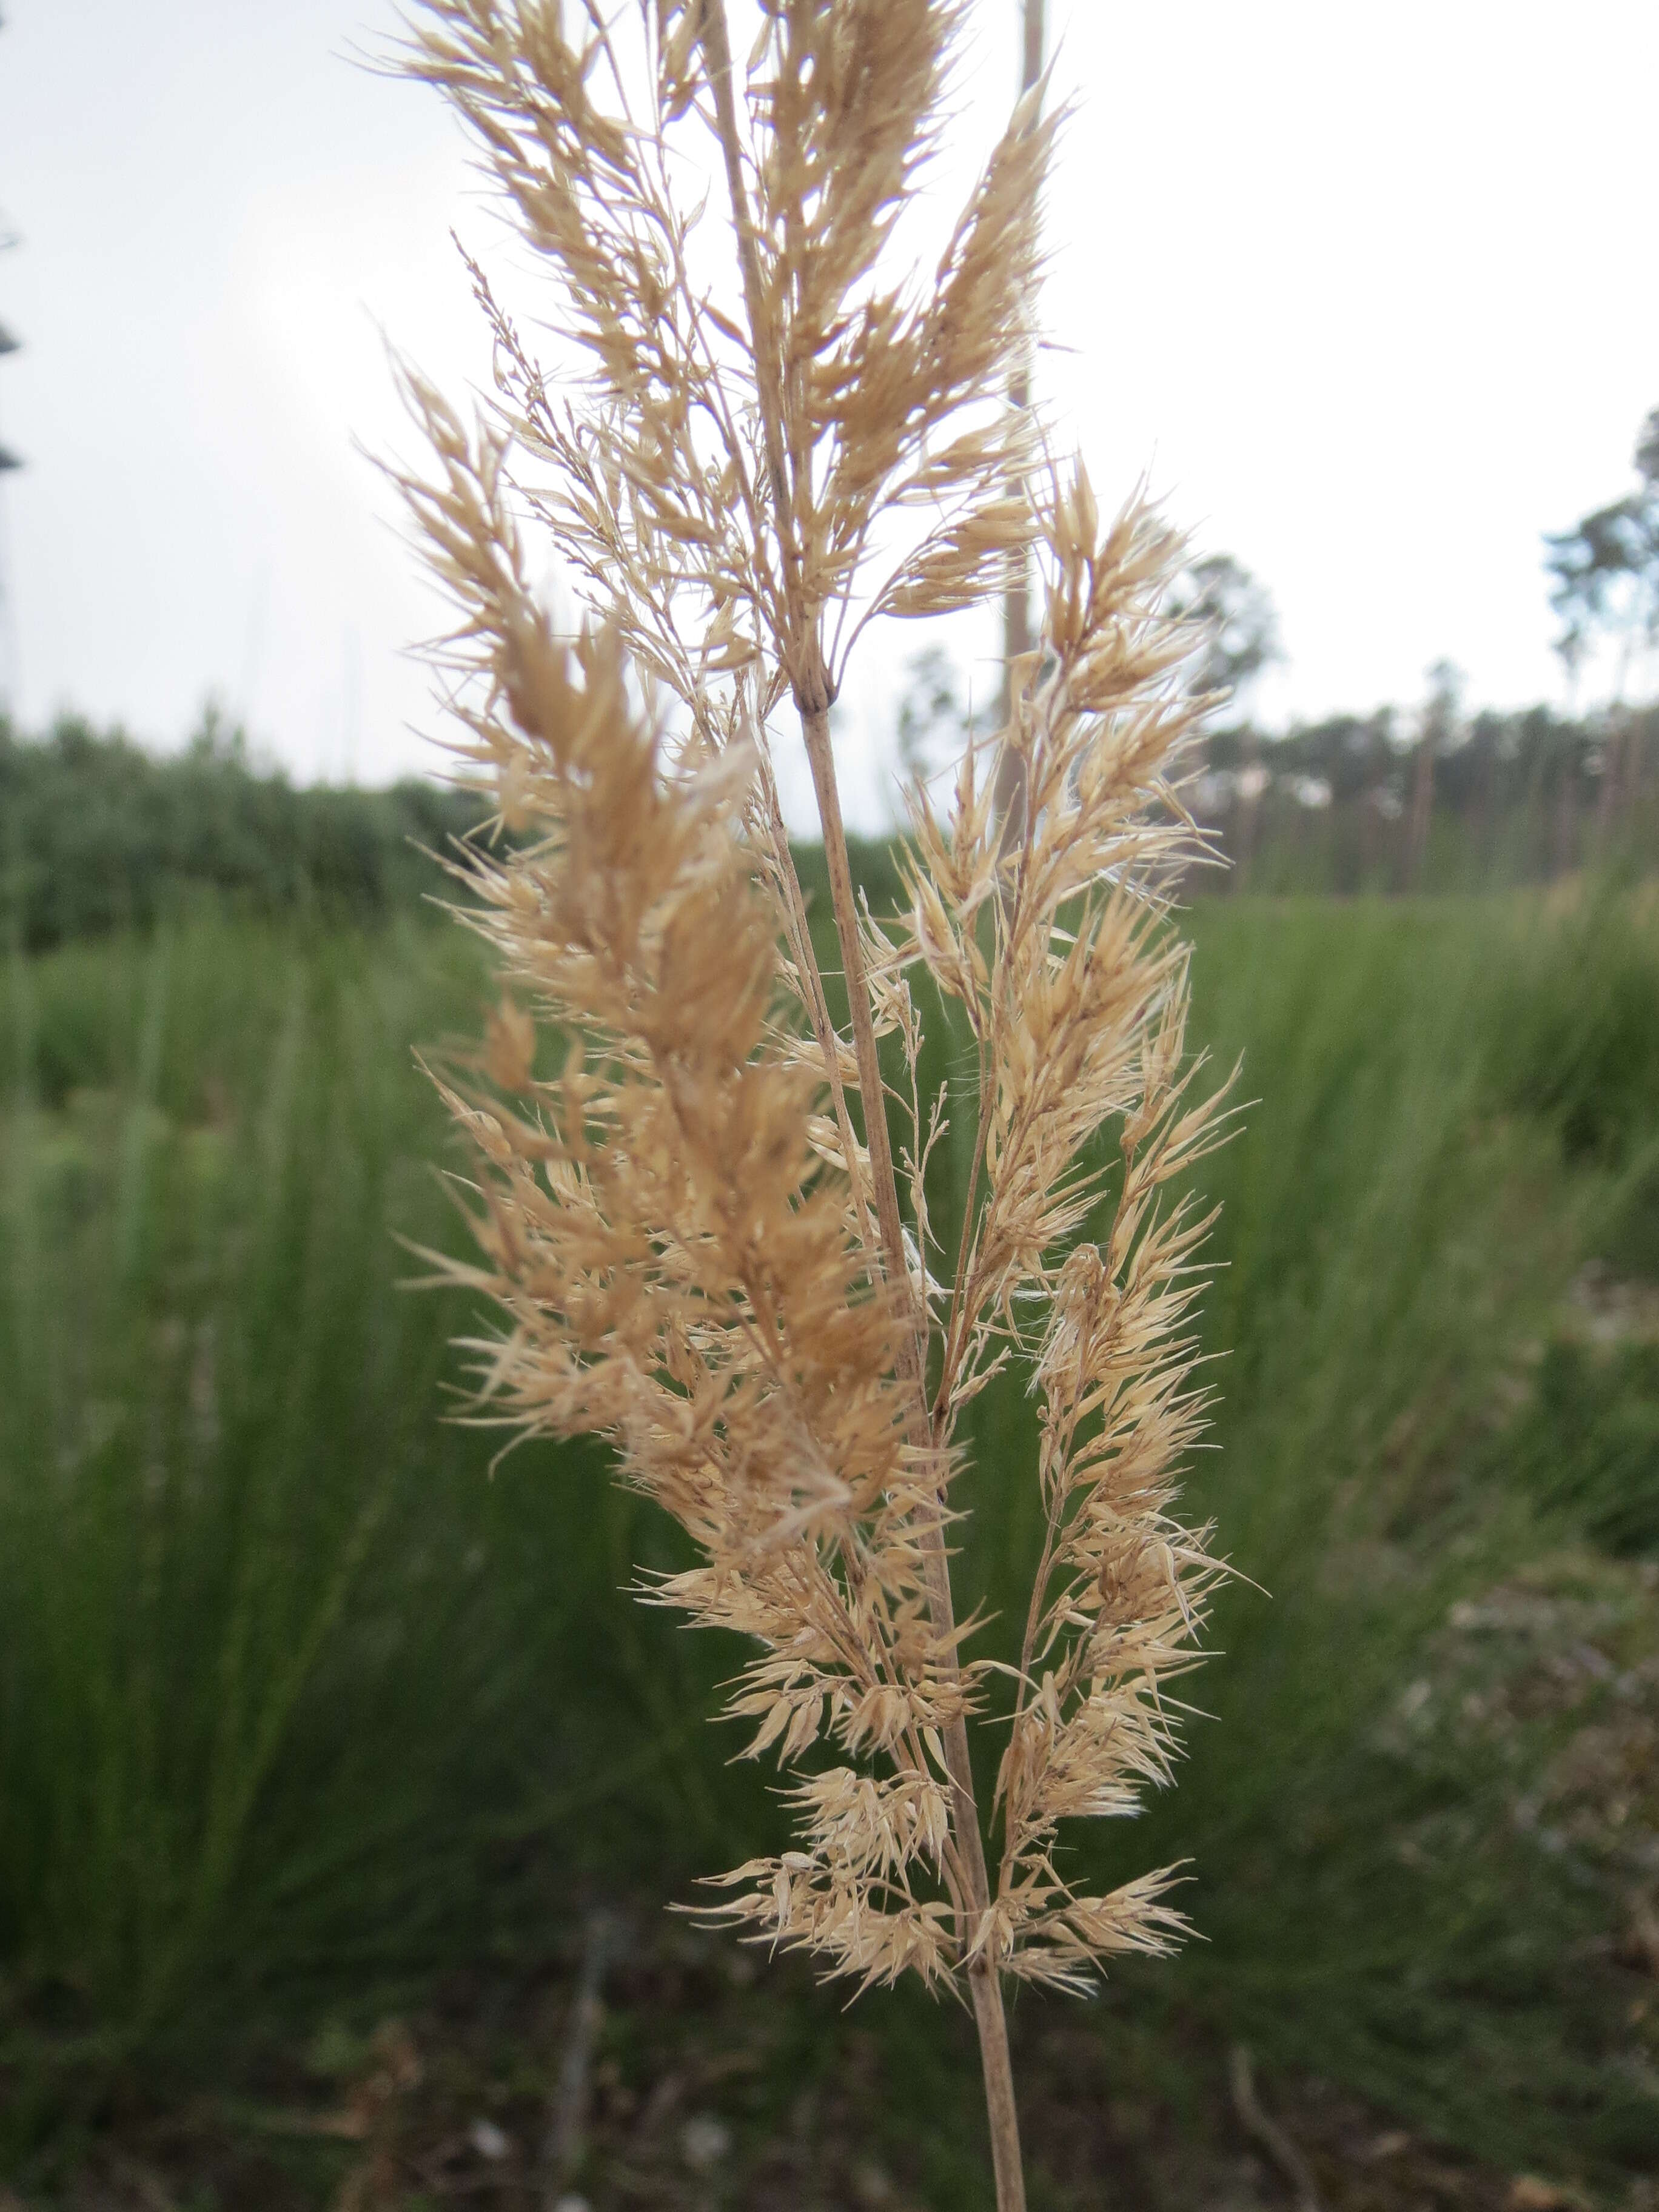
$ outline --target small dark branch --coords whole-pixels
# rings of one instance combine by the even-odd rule
[[[542,2157],[544,2206],[551,2212],[579,2172],[584,2154],[593,2052],[604,2020],[603,1986],[605,1970],[620,1948],[621,1929],[612,1915],[600,1909],[588,1917],[576,1991],[570,2013]]]
[[[1231,2091],[1236,2112],[1244,2132],[1265,2151],[1273,2164],[1295,2191],[1299,2212],[1322,2212],[1322,2202],[1311,2169],[1297,2145],[1267,2114],[1259,2100],[1255,2082],[1251,2055],[1247,2046],[1240,2043],[1231,2049],[1229,2068]]]

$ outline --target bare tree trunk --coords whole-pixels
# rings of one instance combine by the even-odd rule
[[[1555,854],[1554,876],[1569,874],[1577,867],[1579,839],[1577,813],[1578,762],[1571,753],[1564,753],[1559,773],[1556,817],[1554,830]]]
[[[1252,866],[1259,836],[1261,791],[1258,785],[1259,740],[1253,725],[1248,729],[1244,742],[1245,764],[1243,780],[1235,785],[1233,811],[1234,839],[1233,871],[1231,881],[1233,896],[1243,896],[1249,888]]]
[[[1004,600],[1004,667],[1000,710],[1005,725],[1012,719],[1015,705],[1013,671],[1018,661],[1030,651],[1032,644],[1030,615],[1030,562],[1024,545],[1009,560]],[[1018,838],[1024,823],[1024,764],[1012,751],[1005,754],[995,799],[1006,838]],[[1023,0],[1022,94],[1032,89],[1042,74],[1044,42],[1044,0]],[[1030,404],[1029,367],[1023,365],[1010,385],[1009,406],[1023,413]]]
[[[1609,714],[1607,735],[1602,749],[1601,772],[1598,791],[1595,824],[1596,857],[1604,860],[1614,840],[1624,791],[1626,737],[1623,706],[1615,705]]]
[[[1406,889],[1415,890],[1421,887],[1427,853],[1433,803],[1434,775],[1434,746],[1431,736],[1424,736],[1417,748],[1407,829],[1406,866]]]
[[[1626,732],[1627,720],[1625,701],[1634,646],[1634,634],[1627,628],[1621,641],[1617,680],[1607,716],[1607,737],[1602,750],[1602,770],[1598,797],[1595,838],[1597,859],[1604,860],[1613,840],[1622,790]]]

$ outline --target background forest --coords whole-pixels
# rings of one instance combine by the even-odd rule
[[[22,2203],[226,2205],[592,2202],[970,2205],[984,2184],[965,2023],[905,1996],[843,2010],[799,1972],[664,1920],[659,1904],[773,1833],[779,1816],[755,1768],[710,1761],[708,1720],[734,1656],[634,1603],[629,1562],[672,1566],[676,1541],[580,1447],[520,1449],[452,1419],[466,1296],[409,1293],[405,1241],[463,1249],[432,1161],[455,1158],[410,1048],[468,1031],[486,986],[481,952],[430,906],[435,847],[471,818],[464,793],[292,790],[215,726],[171,762],[71,724],[0,748],[10,953],[0,995],[0,2156]],[[1435,758],[1427,840],[1409,845],[1413,761],[1374,720],[1270,742],[1224,732],[1204,774],[1269,769],[1231,872],[1192,882],[1198,1042],[1247,1068],[1244,1131],[1204,1172],[1224,1206],[1206,1322],[1219,1403],[1192,1484],[1242,1577],[1222,1606],[1181,1780],[1133,1854],[1188,1857],[1198,1942],[1174,1966],[1120,1972],[1093,2008],[1017,2008],[1035,2202],[1053,2205],[1221,2203],[1648,2204],[1659,2132],[1659,933],[1643,801],[1651,715],[1616,726],[1631,799],[1607,805],[1610,721],[1483,718]],[[1036,1535],[1030,1501],[999,1480],[1032,1414],[1018,1392],[989,1390],[977,1408],[968,1575],[999,1637]],[[878,843],[856,856],[873,904],[893,889],[892,855]],[[945,1209],[971,1135],[964,1123],[936,1164]]]

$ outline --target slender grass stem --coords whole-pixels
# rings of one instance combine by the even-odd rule
[[[801,708],[802,725],[823,836],[833,910],[843,962],[884,1254],[890,1280],[908,1300],[908,1283],[884,1091],[858,928],[858,921],[825,704]],[[943,1733],[952,1791],[952,1826],[967,1881],[968,1926],[958,1928],[959,1948],[969,1955],[969,1975],[980,2045],[1000,2212],[1024,2212],[1025,2197],[1012,2067],[1000,1978],[982,1938],[990,1902],[987,1867],[964,1719],[959,1712]],[[957,1675],[954,1607],[943,1528],[943,1494],[922,1531],[929,1598],[935,1629],[950,1655],[947,1664]],[[914,1358],[915,1328],[901,1339],[914,1352],[905,1381],[911,1403],[913,1436],[922,1449],[933,1449],[931,1421],[926,1401],[926,1363]]]

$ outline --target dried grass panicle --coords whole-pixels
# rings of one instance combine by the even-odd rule
[[[738,746],[671,763],[660,729],[635,704],[615,633],[596,629],[562,641],[529,589],[501,492],[500,444],[469,441],[434,394],[413,389],[445,467],[442,481],[410,492],[488,676],[493,705],[474,715],[460,750],[497,780],[500,808],[527,841],[502,860],[481,848],[467,862],[475,923],[492,945],[507,997],[484,1054],[489,1103],[446,1083],[444,1095],[488,1164],[477,1226],[484,1265],[468,1273],[508,1317],[508,1334],[478,1348],[483,1386],[500,1409],[530,1426],[615,1437],[629,1479],[674,1513],[700,1545],[706,1563],[652,1593],[760,1644],[732,1707],[757,1723],[754,1747],[793,1760],[824,1735],[854,1755],[880,1753],[895,1778],[880,1817],[903,1848],[879,1855],[892,1896],[891,1966],[936,1962],[932,1914],[903,1897],[908,1868],[921,1855],[938,1866],[948,1824],[926,1738],[960,1711],[963,1694],[921,1590],[918,1527],[939,1510],[933,1467],[908,1450],[894,1344],[903,1315],[872,1267],[832,1122],[822,1115],[823,1071],[803,1049],[777,950],[778,919],[741,823],[754,763]],[[545,1028],[564,1041],[557,1073],[535,1073],[536,1035]],[[848,1969],[870,1971],[868,1909],[862,1934],[847,1936]],[[873,1875],[841,1886],[848,1910],[867,1899]]]
[[[568,357],[544,368],[475,266],[496,343],[497,392],[470,426],[412,374],[407,387],[437,462],[404,489],[458,623],[443,645],[464,772],[489,784],[510,842],[476,845],[461,866],[505,991],[475,1078],[446,1077],[444,1096],[477,1147],[478,1265],[454,1271],[495,1301],[505,1327],[474,1347],[488,1407],[525,1429],[611,1437],[626,1474],[695,1538],[701,1564],[648,1593],[752,1642],[731,1707],[787,1769],[799,1848],[733,1872],[725,1915],[860,1979],[967,1978],[981,2022],[1004,2203],[1019,2202],[999,1975],[1075,1984],[1114,1949],[1166,1948],[1178,1925],[1158,1875],[1100,1898],[1073,1893],[1055,1865],[1063,1823],[1125,1812],[1169,1771],[1175,1736],[1166,1680],[1190,1663],[1215,1567],[1176,1515],[1176,1468],[1203,1425],[1191,1318],[1206,1220],[1181,1193],[1223,1125],[1185,1052],[1186,951],[1167,926],[1166,887],[1194,845],[1178,777],[1202,702],[1182,688],[1194,639],[1162,611],[1180,545],[1142,501],[1103,525],[1085,472],[1057,471],[1003,391],[1030,338],[1041,185],[1054,131],[1036,90],[1016,111],[930,279],[890,273],[896,225],[937,135],[960,6],[946,0],[767,0],[746,69],[732,63],[720,0],[644,0],[630,12],[529,0],[424,0],[408,64],[448,94],[559,289]],[[876,614],[942,614],[997,592],[1011,555],[1035,550],[1045,605],[1040,645],[1015,671],[1008,726],[966,756],[948,809],[914,792],[904,912],[878,920],[854,902],[826,716],[860,630]],[[952,1611],[947,1532],[965,1407],[1012,1361],[1040,1399],[1045,1543],[1013,1684],[968,1652]],[[960,1005],[978,1049],[978,1142],[959,1239],[941,1251],[925,1190],[945,1103],[921,1097],[917,975]],[[834,1024],[777,799],[771,718],[793,700],[819,799],[850,1021]],[[580,633],[561,637],[528,582],[526,535],[550,538],[585,605]],[[968,1723],[1003,1731],[989,1827],[974,1796]],[[875,1054],[879,1036],[898,1038],[908,1095],[886,1097]],[[994,795],[1018,767],[1018,819],[999,819]]]

